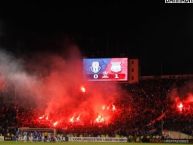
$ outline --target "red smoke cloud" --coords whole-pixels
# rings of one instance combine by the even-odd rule
[[[83,79],[83,72],[81,64],[81,59],[77,60],[65,60],[60,57],[54,57],[51,64],[51,68],[48,75],[42,78],[41,86],[38,86],[38,90],[39,90],[37,95],[43,97],[41,102],[45,102],[46,103],[42,106],[46,106],[43,113],[50,116],[56,120],[60,120],[62,122],[70,122],[70,123],[82,121],[87,123],[91,120],[95,121],[95,118],[101,114],[107,116],[102,118],[104,122],[110,119],[111,116],[106,112],[101,109],[102,104],[109,104],[114,102],[116,97],[120,94],[119,90],[115,84],[111,83],[101,83],[97,82],[97,83],[88,82]]]
[[[114,83],[110,82],[105,83],[95,82],[89,82],[84,79],[84,74],[82,68],[82,59],[79,52],[77,48],[73,46],[72,51],[68,51],[65,57],[54,55],[42,55],[42,57],[27,63],[25,61],[26,66],[22,64],[14,58],[10,56],[3,52],[1,52],[1,56],[0,71],[4,79],[0,79],[0,89],[2,88],[1,82],[5,81],[8,85],[12,85],[18,102],[18,105],[24,107],[29,108],[29,106],[33,106],[35,111],[34,116],[38,121],[39,123],[48,121],[46,123],[55,127],[61,124],[79,122],[83,124],[88,123],[99,122],[110,123],[112,116],[116,113],[116,109],[117,109],[113,103],[119,98],[122,93],[121,89]],[[101,109],[103,105],[109,106],[109,110],[105,109]],[[12,64],[7,66],[7,63]],[[11,68],[8,66],[12,66]]]
[[[171,102],[171,109],[172,107],[175,111],[176,110],[182,114],[187,115],[187,114],[191,114],[193,110],[193,87],[192,89],[193,84],[190,82],[189,82],[185,84],[181,87],[173,89],[169,95]]]
[[[0,91],[4,90],[5,88],[5,81],[2,75],[0,73]]]

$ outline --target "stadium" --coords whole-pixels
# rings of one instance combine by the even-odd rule
[[[11,9],[14,16],[8,19],[0,16],[0,145],[23,144],[27,145],[40,144],[78,144],[101,144],[105,145],[118,144],[152,144],[193,144],[193,72],[192,41],[193,35],[191,9],[183,7],[177,7],[171,8],[169,3],[165,6],[159,5],[150,8],[142,4],[134,4],[118,1],[110,2],[96,2],[84,4],[82,2],[69,4],[65,3],[60,5],[53,3],[49,6],[40,6],[32,3],[27,6],[19,5],[4,7],[4,13]],[[81,27],[79,32],[76,27],[84,25],[85,29]]]

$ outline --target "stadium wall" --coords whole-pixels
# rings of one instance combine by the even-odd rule
[[[167,130],[163,131],[163,135],[166,136],[167,136],[172,139],[193,139],[193,137],[184,133],[179,132],[175,131],[165,131]]]

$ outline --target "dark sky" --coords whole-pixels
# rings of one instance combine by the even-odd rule
[[[193,73],[193,9],[192,4],[165,4],[164,0],[156,3],[149,3],[145,2],[141,3],[132,3],[128,1],[113,0],[111,1],[81,2],[61,3],[33,3],[23,4],[1,5],[1,24],[0,35],[1,46],[13,52],[17,55],[26,55],[41,52],[61,53],[66,48],[69,43],[77,43],[82,53],[86,57],[120,57],[139,58],[141,66],[141,75],[161,74],[161,65],[163,74],[174,74]]]

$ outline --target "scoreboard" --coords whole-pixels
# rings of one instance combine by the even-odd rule
[[[83,59],[83,65],[84,73],[89,81],[127,81],[128,79],[128,58],[85,58],[87,59]]]

